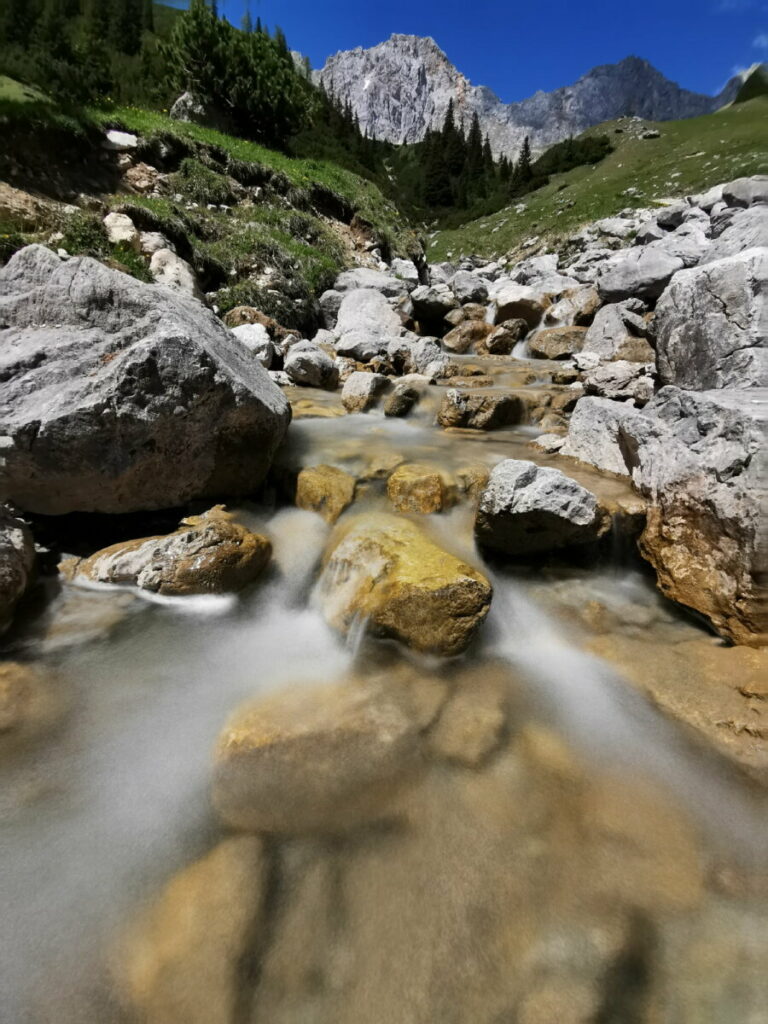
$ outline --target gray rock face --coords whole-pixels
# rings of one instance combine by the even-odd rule
[[[299,385],[332,390],[337,387],[339,378],[339,371],[334,361],[323,349],[309,341],[302,341],[290,347],[284,362],[285,371],[292,382]]]
[[[382,394],[390,385],[389,379],[382,374],[357,371],[349,376],[343,386],[341,395],[342,403],[347,412],[366,412],[375,405]]]
[[[262,367],[228,329],[195,300],[142,283],[86,257],[62,261],[42,246],[30,246],[16,254],[0,274],[0,431],[0,494],[32,512],[59,514],[74,511],[120,512],[176,506],[197,497],[252,493],[266,473],[290,421],[290,406]]]
[[[768,385],[768,300],[766,296],[768,277],[768,249],[752,249],[735,256],[678,273],[658,303],[656,318],[658,367],[661,382],[691,389],[763,387]]]
[[[626,476],[628,472],[620,441],[622,421],[638,412],[631,403],[621,403],[605,398],[586,396],[578,401],[571,418],[567,437],[560,453],[592,465],[599,469]]]
[[[417,267],[411,260],[396,258],[391,261],[391,271],[394,276],[407,284],[410,290],[419,284],[419,275]]]
[[[7,508],[0,506],[0,632],[4,631],[10,622],[16,605],[27,589],[32,578],[35,562],[35,549],[32,535],[25,523],[13,515]]]
[[[398,34],[370,49],[358,48],[331,56],[316,77],[340,103],[350,103],[364,131],[375,138],[397,143],[413,143],[422,140],[428,129],[442,127],[449,101],[453,100],[458,120],[468,125],[477,112],[483,132],[488,134],[494,154],[516,155],[527,134],[536,151],[601,122],[630,114],[656,121],[701,115],[717,109],[726,100],[687,92],[668,80],[647,62],[634,57],[593,69],[572,85],[549,93],[539,92],[520,103],[504,104],[488,88],[473,85],[454,67],[432,39]]]
[[[471,272],[460,270],[455,274],[450,283],[450,287],[460,303],[484,303],[488,297],[488,289],[487,282],[480,276]]]
[[[475,524],[476,537],[481,545],[513,555],[525,555],[594,542],[610,528],[610,517],[591,492],[557,469],[542,467],[525,460],[508,459],[498,464],[492,471],[489,482],[481,497]]]
[[[759,247],[768,248],[768,205],[760,204],[749,208],[737,210],[717,238],[710,245],[700,263],[710,263],[740,253],[747,249]]]
[[[653,358],[653,352],[648,343],[648,326],[645,320],[635,311],[638,306],[630,301],[608,305],[599,310],[588,330],[581,350],[583,354],[593,353],[603,361],[609,361],[614,359],[647,362]]]
[[[342,294],[334,289],[330,289],[322,293],[318,301],[322,315],[324,325],[326,329],[333,329],[336,325],[339,310],[344,297]]]
[[[737,644],[762,645],[768,640],[768,608],[764,580],[768,565],[768,449],[765,440],[768,430],[768,390],[691,392],[665,386],[643,410],[631,413],[621,423],[622,446],[635,484],[650,502],[647,524],[639,545],[643,554],[655,567],[661,589],[671,598],[706,615],[718,631]]]
[[[637,247],[627,250],[621,259],[615,262],[599,275],[596,284],[600,296],[607,302],[618,302],[629,297],[640,297],[644,299],[654,299],[660,296],[674,274],[684,267],[683,259],[653,247],[664,243],[660,242],[643,247]]]
[[[723,186],[722,196],[724,201],[730,206],[743,207],[749,207],[755,204],[768,204],[768,175],[757,175],[752,177],[738,179]]]

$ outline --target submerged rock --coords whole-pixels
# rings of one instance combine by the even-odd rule
[[[9,625],[18,602],[24,594],[32,581],[36,558],[34,542],[31,532],[25,523],[14,515],[4,506],[0,506],[0,633]]]
[[[396,511],[408,513],[427,514],[443,511],[451,502],[451,483],[443,472],[436,466],[418,463],[406,463],[399,466],[388,479],[387,490],[389,499]]]
[[[257,836],[237,836],[225,839],[211,852],[174,876],[154,904],[127,932],[117,956],[116,976],[123,1000],[149,1024],[226,1024],[233,1019],[241,990],[240,958],[261,922],[266,889],[267,865],[262,842]]]
[[[81,511],[122,512],[178,506],[196,497],[254,492],[263,479],[290,421],[289,404],[261,366],[220,322],[196,301],[137,281],[86,257],[62,261],[43,246],[30,246],[16,254],[0,273],[0,374],[5,382],[0,393],[0,434],[5,437],[0,475],[0,493],[30,511],[53,514]]]
[[[595,542],[610,529],[610,517],[593,493],[557,469],[542,467],[525,460],[506,459],[492,470],[489,482],[481,497],[475,524],[476,537],[481,545],[513,555],[523,556]]]
[[[20,744],[33,739],[48,731],[58,723],[65,709],[61,686],[45,672],[36,666],[15,662],[1,662],[0,667],[0,752],[4,753]]]
[[[391,674],[379,679],[349,679],[339,684],[292,688],[239,708],[218,741],[212,803],[224,823],[237,828],[274,833],[338,832],[357,827],[385,816],[392,796],[419,767],[422,730],[431,723],[444,697],[444,685],[436,680]]]
[[[119,584],[132,584],[155,593],[178,596],[208,593],[220,593],[241,590],[261,575],[271,556],[271,544],[264,536],[253,533],[234,521],[222,506],[217,506],[202,515],[185,518],[179,529],[172,534],[119,543],[97,552],[88,558],[63,563],[62,570],[69,578]]]
[[[345,635],[359,623],[376,635],[395,638],[416,650],[448,656],[460,653],[467,647],[488,613],[492,592],[490,583],[480,572],[440,548],[417,526],[405,518],[382,514],[369,514],[346,520],[333,534],[326,549],[323,572],[318,588],[318,599],[328,622]]]

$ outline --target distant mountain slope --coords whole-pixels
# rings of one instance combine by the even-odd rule
[[[395,34],[383,43],[369,49],[358,48],[331,56],[315,78],[340,101],[350,103],[364,130],[377,139],[409,144],[421,140],[429,128],[440,126],[451,98],[459,118],[467,124],[476,111],[496,153],[515,154],[528,134],[536,151],[601,122],[632,114],[656,122],[704,115],[735,99],[743,80],[734,78],[716,98],[683,90],[641,58],[629,57],[616,64],[596,67],[573,84],[548,93],[540,91],[522,102],[505,104],[485,86],[474,86],[454,66],[431,38]]]

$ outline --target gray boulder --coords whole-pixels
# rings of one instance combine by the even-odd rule
[[[475,524],[475,534],[480,545],[512,555],[525,556],[597,541],[610,527],[610,515],[600,504],[594,494],[557,469],[539,466],[526,460],[506,459],[492,470],[488,485],[481,496]]]
[[[484,303],[488,297],[488,284],[483,278],[476,274],[468,271],[459,270],[450,281],[450,287],[460,304],[469,303]]]
[[[336,325],[340,307],[344,297],[341,292],[331,289],[325,291],[320,297],[318,301],[322,317],[322,321],[326,329],[332,330]]]
[[[768,643],[768,606],[765,596],[768,508],[768,448],[764,442],[768,431],[768,390],[691,392],[665,386],[644,409],[626,416],[621,425],[622,445],[635,484],[649,502],[647,524],[640,540],[640,551],[656,569],[659,585],[666,596],[707,616],[719,632],[734,643],[758,646]]]
[[[429,280],[432,285],[447,284],[455,274],[458,268],[455,264],[447,262],[435,264],[430,264],[428,268],[429,274]]]
[[[244,324],[232,329],[232,332],[239,340],[266,369],[270,369],[277,354],[277,349],[272,341],[266,328],[261,324]]]
[[[439,324],[448,312],[458,306],[457,299],[447,284],[435,284],[430,286],[423,285],[413,290],[410,297],[413,304],[414,315],[417,320],[429,324]]]
[[[405,281],[382,271],[363,267],[358,267],[342,272],[334,283],[334,290],[344,294],[359,289],[374,289],[386,297],[395,299],[403,297],[408,291]]]
[[[653,359],[653,351],[648,341],[649,329],[647,322],[637,311],[643,306],[632,299],[624,302],[607,305],[598,311],[591,326],[587,330],[581,350],[583,354],[594,353],[601,361],[624,360],[647,362]]]
[[[406,283],[408,290],[419,285],[419,275],[417,267],[412,260],[396,258],[391,261],[391,272],[397,278]]]
[[[653,396],[654,388],[655,367],[653,363],[642,363],[620,360],[600,365],[583,373],[583,383],[586,394],[620,401],[631,399],[639,406],[645,405]]]
[[[652,243],[648,246],[630,248],[621,259],[613,263],[598,276],[596,284],[600,296],[607,302],[617,302],[630,297],[639,297],[645,299],[654,299],[660,296],[674,274],[683,268],[683,261],[678,257],[652,247],[661,243]]]
[[[752,177],[740,178],[723,186],[722,196],[727,205],[733,207],[748,207],[758,204],[768,204],[768,175],[757,175]]]
[[[768,249],[751,249],[738,255],[681,272],[674,279],[658,303],[656,317],[658,364],[660,382],[691,389],[763,387],[768,385],[768,302],[765,297],[768,278]]]
[[[425,338],[415,341],[405,338],[398,338],[390,342],[387,352],[395,367],[404,374],[427,374],[432,369],[446,365],[448,360],[437,341],[432,338]],[[440,375],[435,372],[434,376]]]
[[[379,398],[390,385],[389,379],[382,374],[356,371],[347,378],[342,389],[341,398],[343,406],[348,413],[365,412],[375,406]]]
[[[27,589],[32,579],[35,563],[35,547],[31,532],[23,521],[14,516],[6,507],[0,505],[0,632],[4,631],[11,621],[15,607]]]
[[[339,371],[333,359],[320,347],[309,341],[301,341],[290,347],[284,361],[284,370],[292,382],[298,385],[333,390],[337,387],[339,379]]]
[[[121,512],[178,506],[197,497],[253,493],[263,479],[290,422],[290,406],[263,368],[229,330],[197,301],[138,281],[87,257],[62,261],[43,246],[30,246],[18,252],[0,272],[0,436],[0,495],[33,512],[59,514],[75,511]]]
[[[561,449],[561,454],[569,456],[602,470],[626,476],[628,472],[621,444],[621,427],[625,419],[638,413],[631,402],[623,403],[600,397],[585,396],[578,401],[572,414],[565,443]]]
[[[706,256],[711,244],[709,239],[698,223],[694,221],[683,223],[679,228],[660,239],[652,242],[646,246],[646,252],[652,252],[661,253],[674,259],[680,259],[684,268],[695,266]]]
[[[355,333],[381,337],[393,337],[399,335],[402,329],[401,321],[382,293],[375,289],[365,288],[351,291],[345,294],[338,310],[338,317],[335,330],[338,338],[342,339],[345,334]]]

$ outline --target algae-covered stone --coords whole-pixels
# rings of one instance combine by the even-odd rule
[[[303,468],[298,475],[296,489],[296,504],[299,508],[319,513],[327,522],[334,523],[345,509],[354,501],[356,486],[355,478],[337,467],[326,465]]]
[[[450,482],[438,467],[419,463],[408,463],[399,466],[389,478],[387,485],[388,497],[394,508],[399,512],[428,514],[441,511],[451,503],[452,491]]]
[[[420,528],[405,518],[383,514],[369,514],[355,517],[337,528],[328,545],[318,595],[325,617],[332,626],[345,634],[362,621],[373,634],[397,639],[416,650],[445,655],[458,654],[467,647],[488,613],[492,592],[491,584],[480,572],[437,546]]]
[[[72,560],[63,564],[62,571],[69,577],[116,584],[134,584],[141,588],[165,595],[183,595],[237,591],[254,581],[262,572],[271,557],[271,546],[266,537],[252,532],[236,522],[220,505],[201,515],[187,517],[175,533],[115,544],[81,560]]]

